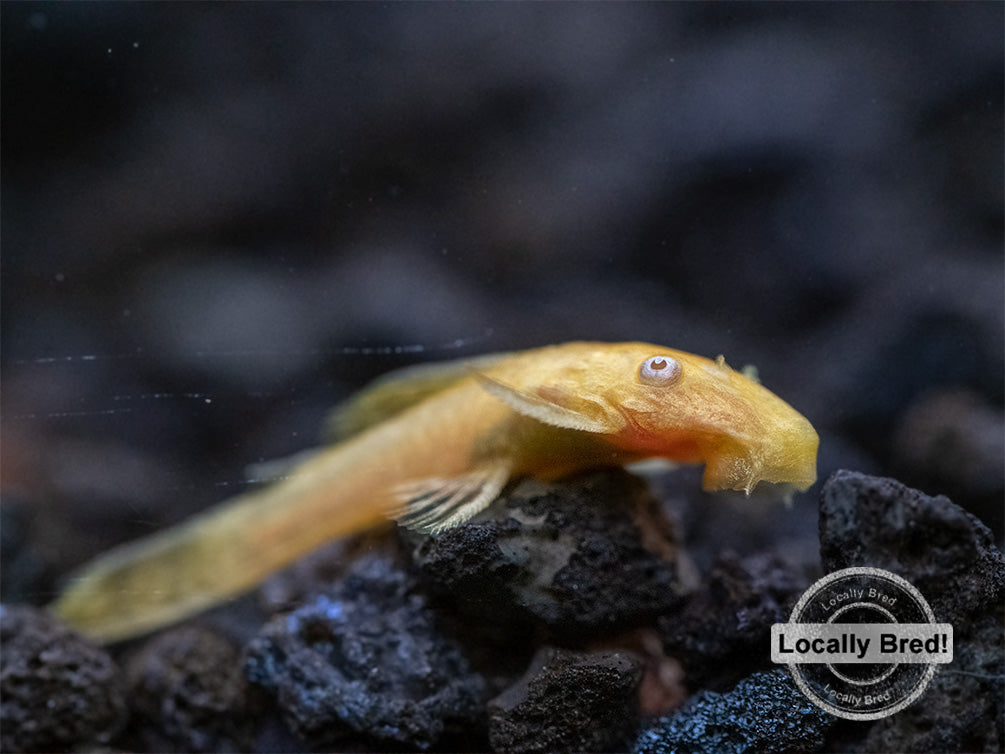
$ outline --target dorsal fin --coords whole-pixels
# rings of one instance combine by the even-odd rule
[[[510,354],[498,353],[469,358],[415,365],[390,372],[373,381],[333,409],[327,418],[323,435],[326,441],[339,442],[394,416],[471,375],[470,368],[486,369]]]

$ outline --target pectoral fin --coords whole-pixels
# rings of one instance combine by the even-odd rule
[[[465,474],[450,478],[428,478],[406,483],[394,489],[394,496],[401,507],[391,514],[402,526],[426,533],[436,533],[460,525],[487,507],[499,494],[510,476],[511,466],[509,462],[500,460],[484,464]]]
[[[547,424],[563,428],[603,434],[615,433],[625,427],[625,419],[621,414],[606,404],[580,397],[569,390],[556,387],[539,387],[534,393],[515,388],[498,381],[481,372],[475,371],[475,376],[484,389],[504,402],[517,412]]]

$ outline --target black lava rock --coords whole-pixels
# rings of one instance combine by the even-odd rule
[[[405,534],[416,564],[436,595],[451,602],[473,627],[517,634],[522,626],[533,626],[565,641],[591,637],[637,626],[680,604],[684,590],[677,570],[677,550],[670,527],[644,483],[624,471],[605,471],[554,485],[527,479],[469,523],[428,538]],[[486,616],[506,616],[505,623],[486,621]]]
[[[920,700],[894,716],[877,720],[862,743],[861,750],[869,752],[911,751],[916,752],[980,752],[1001,751],[1005,742],[1005,721],[1002,714],[1005,701],[1005,643],[1000,616],[987,615],[976,625],[970,627],[962,637],[954,633],[954,661],[937,672]]]
[[[1005,661],[1001,601],[1005,585],[1005,561],[986,525],[942,495],[931,497],[891,479],[840,470],[829,479],[821,494],[820,541],[824,569],[830,571],[852,566],[882,567],[901,575],[919,589],[940,621],[954,624],[954,662],[939,669],[920,701],[894,716],[877,721],[860,742],[841,741],[841,748],[869,751],[901,750],[918,752],[1000,750],[1005,738]]]
[[[247,749],[249,727],[246,712],[248,683],[244,677],[240,650],[215,631],[201,626],[186,626],[160,635],[148,642],[130,662],[127,671],[132,708],[138,713],[135,719],[140,740],[148,751],[233,751]]]
[[[838,471],[829,478],[822,491],[819,523],[821,558],[825,573],[857,565],[887,569],[905,578],[919,589],[940,621],[955,622],[975,611],[1000,601],[1005,585],[1005,559],[995,546],[992,533],[982,522],[943,496],[931,497],[891,479],[870,476],[850,471]]]
[[[807,577],[774,553],[752,556],[741,560],[734,554],[726,553],[713,565],[702,588],[691,597],[679,614],[661,617],[660,624],[666,654],[680,660],[686,672],[688,685],[694,688],[716,689],[729,688],[745,676],[767,665],[764,648],[769,646],[771,624],[787,621],[792,607],[809,584]]]
[[[64,628],[44,612],[26,607],[1,607],[0,612],[0,642],[3,648],[0,670],[0,751],[51,751],[107,745],[126,720],[125,696],[119,672],[109,655],[80,636]]]
[[[411,580],[385,558],[369,557],[361,561],[344,580],[299,609],[273,618],[247,648],[246,671],[252,682],[274,692],[286,723],[307,744],[317,749],[349,740],[399,748],[426,749],[450,734],[480,729],[484,682],[469,671],[467,662],[454,643],[438,633],[432,613],[414,590]]]
[[[637,717],[636,689],[641,678],[641,662],[632,654],[616,651],[584,653],[545,647],[540,650],[522,679],[489,703],[489,733],[492,749],[497,752],[514,753],[579,751],[584,752],[606,751],[624,749],[636,727]]]
[[[778,752],[815,751],[822,747],[825,734],[836,719],[811,703],[798,689],[788,672],[780,669],[751,675],[728,693],[704,691],[689,700],[681,710],[663,719],[655,726],[643,732],[635,743],[635,754],[684,754],[701,752],[731,754],[766,751]]]

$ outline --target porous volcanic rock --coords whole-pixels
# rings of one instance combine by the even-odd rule
[[[815,751],[821,748],[826,733],[836,719],[814,705],[798,689],[788,671],[777,669],[751,675],[726,693],[704,691],[695,695],[678,712],[663,719],[640,735],[635,744],[634,754],[681,754],[715,752],[730,754],[767,751],[780,752]]]
[[[826,572],[859,565],[888,569],[912,583],[928,601],[938,621],[954,625],[954,661],[939,669],[920,700],[896,715],[877,721],[857,745],[864,751],[905,750],[921,752],[999,750],[1005,740],[1005,659],[1001,602],[1005,587],[1005,558],[995,546],[992,532],[979,520],[944,496],[930,496],[892,479],[869,476],[841,470],[830,477],[821,494],[820,525],[821,558]],[[842,740],[841,748],[856,748],[849,740]]]
[[[635,730],[637,717],[636,689],[641,678],[641,663],[633,654],[618,651],[581,652],[544,647],[536,654],[526,674],[515,684],[489,703],[489,736],[493,751],[509,754],[577,751],[588,752],[622,750]]]
[[[414,561],[436,595],[452,604],[477,629],[514,634],[529,626],[566,641],[592,637],[638,626],[678,606],[686,590],[679,571],[680,552],[671,529],[644,482],[620,469],[587,475],[556,485],[525,479],[482,514],[462,526],[428,537],[404,534]],[[506,616],[503,623],[485,619],[492,616]]]
[[[90,746],[106,746],[125,723],[127,715],[122,677],[111,658],[103,649],[64,627],[43,611],[23,606],[0,607],[0,643],[3,649],[0,667],[0,751],[51,751]]]
[[[767,659],[764,649],[769,646],[771,624],[787,621],[792,607],[809,584],[809,578],[775,553],[769,552],[741,558],[731,553],[723,553],[712,567],[700,589],[690,597],[681,611],[659,618],[666,654],[679,660],[685,668],[688,687],[722,690],[729,688],[746,675],[758,669],[766,669]]]
[[[361,741],[384,747],[424,750],[448,736],[481,729],[484,684],[480,676],[470,672],[466,660],[454,643],[439,632],[433,614],[414,590],[414,583],[385,557],[367,557],[360,561],[343,580],[289,614],[274,616],[247,648],[246,671],[252,682],[274,693],[286,724],[311,748],[327,748],[348,743],[358,747]],[[461,748],[477,746],[479,742],[468,740]]]
[[[244,677],[241,650],[215,630],[197,624],[180,627],[156,636],[131,658],[126,671],[132,707],[137,713],[134,721],[140,740],[149,751],[170,750],[200,752],[217,752],[247,750],[251,725],[247,713],[248,682]]]

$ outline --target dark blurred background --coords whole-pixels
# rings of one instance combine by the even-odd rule
[[[929,493],[947,493],[1001,532],[1003,352],[1003,5],[999,3],[366,4],[24,3],[2,3],[2,466],[6,597],[39,599],[32,587],[116,541],[148,532],[241,490],[247,465],[315,445],[326,409],[375,374],[402,364],[576,339],[648,340],[759,368],[764,383],[810,417],[821,433],[820,477],[841,466],[896,477]],[[816,489],[796,501],[812,510]]]

